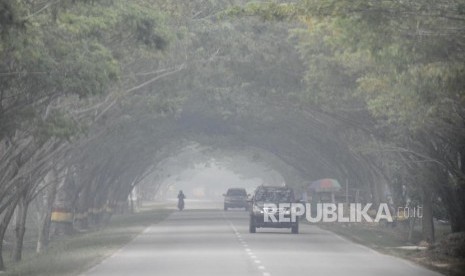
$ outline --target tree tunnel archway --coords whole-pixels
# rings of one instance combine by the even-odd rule
[[[191,142],[224,150],[253,149],[293,169],[281,172],[289,185],[325,177],[332,177],[349,181],[351,187],[365,190],[374,204],[396,188],[398,204],[405,204],[406,198],[400,195],[405,187],[418,194],[416,200],[433,196],[451,222],[453,231],[463,231],[465,227],[464,194],[465,166],[463,81],[463,14],[456,0],[447,5],[431,1],[424,5],[426,10],[442,10],[442,14],[432,19],[409,4],[371,6],[354,10],[352,4],[322,5],[312,1],[290,1],[286,3],[252,3],[248,1],[131,1],[115,0],[111,1],[60,1],[42,8],[32,1],[7,1],[0,45],[1,90],[0,117],[0,244],[17,206],[21,207],[23,219],[27,214],[28,204],[39,197],[48,203],[43,209],[42,228],[46,229],[52,207],[69,226],[73,215],[78,224],[97,223],[106,211],[109,215],[117,202],[126,200],[131,190],[169,156],[175,155]],[[428,39],[413,31],[423,20]],[[432,238],[432,204],[429,200],[430,212],[427,240]],[[18,239],[15,255],[21,256],[22,238]],[[372,19],[382,19],[387,24],[373,24]],[[374,12],[382,17],[365,16]],[[0,256],[0,271],[4,267]]]
[[[258,114],[244,112],[241,116],[225,118],[202,104],[196,105],[199,101],[194,99],[185,103],[182,113],[175,117],[155,118],[146,115],[130,117],[126,116],[121,122],[111,127],[106,134],[92,142],[81,153],[83,157],[93,170],[85,173],[89,177],[94,172],[102,175],[87,185],[93,186],[91,195],[104,194],[101,198],[94,199],[96,205],[104,205],[108,201],[124,201],[134,186],[157,168],[158,163],[182,150],[191,141],[214,148],[225,149],[237,149],[252,148],[272,155],[294,170],[298,177],[289,177],[289,173],[283,177],[293,179],[285,182],[292,186],[300,187],[302,183],[326,177],[333,177],[342,180],[348,179],[359,186],[372,184],[363,176],[364,164],[357,160],[338,135],[340,123],[321,114],[303,113],[299,111],[290,111],[280,106],[269,106]],[[87,207],[89,202],[83,201]],[[81,170],[86,170],[85,164]]]

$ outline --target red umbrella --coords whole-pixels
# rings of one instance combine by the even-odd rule
[[[340,190],[341,189],[341,185],[339,183],[336,179],[324,178],[326,179],[321,179],[313,182],[309,185],[308,189],[312,191],[319,192],[336,192]]]

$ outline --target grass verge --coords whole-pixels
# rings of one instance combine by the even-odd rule
[[[465,276],[465,265],[462,260],[446,257],[439,255],[433,250],[410,250],[400,249],[401,246],[412,245],[407,241],[405,232],[396,228],[386,227],[381,227],[377,225],[353,224],[338,224],[327,223],[317,225],[323,229],[328,230],[340,236],[373,249],[381,253],[394,256],[411,261],[446,275],[453,276]],[[416,232],[414,236],[415,241],[420,239],[420,233]]]
[[[91,267],[97,264],[133,239],[147,227],[151,225],[159,222],[166,218],[173,210],[158,208],[156,209],[144,210],[138,213],[122,215],[116,215],[112,218],[107,226],[100,230],[84,233],[76,234],[65,239],[57,240],[53,241],[45,252],[28,257],[16,265],[8,268],[4,275],[66,275],[77,275],[87,270]]]

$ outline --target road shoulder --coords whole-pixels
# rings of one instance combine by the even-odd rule
[[[4,275],[78,275],[88,270],[116,252],[139,235],[147,228],[152,225],[160,222],[167,218],[173,211],[159,206],[158,208],[144,210],[140,212],[132,214],[115,215],[110,221],[108,225],[102,229],[76,234],[65,239],[58,240],[52,242],[47,250],[39,255],[35,255],[8,269]]]
[[[369,248],[379,253],[399,258],[403,260],[408,261],[426,268],[446,275],[455,276],[465,276],[465,266],[462,260],[451,258],[447,258],[441,257],[435,254],[434,248],[423,248],[420,246],[411,245],[406,242],[404,237],[399,237],[398,233],[378,226],[347,224],[323,223],[319,223],[317,226],[322,229],[333,233],[343,238]]]

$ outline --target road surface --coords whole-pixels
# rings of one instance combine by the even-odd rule
[[[298,235],[290,234],[290,229],[258,229],[256,234],[248,234],[248,216],[246,212],[237,210],[225,212],[221,210],[204,209],[206,210],[188,210],[173,213],[165,221],[147,228],[145,232],[103,262],[84,274],[89,276],[100,275],[190,275],[239,276],[243,275],[264,276],[283,276],[299,275],[325,276],[334,275],[381,276],[386,275],[426,276],[439,274],[400,259],[384,255],[346,240],[315,226],[302,224]]]

